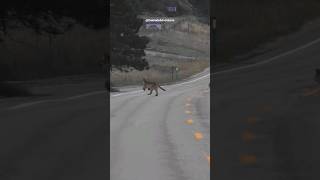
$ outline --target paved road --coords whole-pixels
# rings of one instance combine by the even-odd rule
[[[157,97],[153,95],[149,96],[142,92],[141,88],[129,91],[123,94],[114,94],[111,98],[111,144],[111,162],[111,180],[188,180],[210,180],[209,154],[210,150],[209,105],[210,101],[208,84],[209,80],[208,72],[204,72],[201,76],[195,77],[181,84],[172,85],[163,87],[168,91],[160,91]]]
[[[210,172],[209,167],[210,138],[209,121],[209,72],[208,70],[179,84],[164,86],[168,91],[161,91],[158,97],[149,96],[145,93],[141,93],[141,88],[122,89],[129,92],[118,94],[112,94],[110,101],[111,105],[111,122],[107,121],[109,108],[106,103],[106,91],[99,91],[68,97],[63,96],[46,98],[22,100],[16,99],[7,103],[3,100],[0,107],[0,180],[93,180],[108,179],[109,150],[111,158],[111,180],[140,180],[144,179],[161,180],[183,180],[187,179],[208,180]],[[109,124],[111,133],[107,134]],[[110,147],[108,141],[111,140]]]
[[[8,109],[2,108],[0,112],[0,180],[92,180],[107,179],[108,175],[107,170],[109,162],[107,153],[109,150],[107,128],[107,119],[106,92],[98,92],[85,95],[46,101],[47,100],[38,101],[31,103],[25,103],[19,106],[14,106]]]
[[[320,86],[313,81],[316,67],[320,67],[320,39],[310,44],[277,56],[257,65],[250,65],[240,69],[224,71],[214,75],[214,100],[211,104],[214,108],[212,133],[215,163],[215,169],[213,175],[215,180],[251,180],[271,180],[277,180],[320,179],[320,142]]]

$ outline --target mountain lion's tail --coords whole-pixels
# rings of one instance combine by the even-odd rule
[[[165,89],[160,86],[159,87],[161,90],[166,91]]]

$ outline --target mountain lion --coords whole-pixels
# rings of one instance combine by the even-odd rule
[[[144,92],[147,88],[150,92],[148,95],[151,95],[154,89],[156,93],[156,96],[158,96],[158,88],[159,88],[164,91],[166,91],[165,89],[161,87],[158,83],[154,82],[147,81],[146,79],[143,79],[144,84],[143,87]]]

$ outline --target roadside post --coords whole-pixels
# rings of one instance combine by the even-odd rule
[[[177,67],[175,68],[176,72],[176,81],[178,78],[178,74],[179,68]]]
[[[173,65],[171,68],[171,78],[173,82],[174,77],[174,73],[175,67]]]

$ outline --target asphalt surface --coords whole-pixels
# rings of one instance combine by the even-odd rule
[[[107,179],[109,162],[108,155],[109,148],[108,141],[109,137],[107,120],[108,112],[106,104],[106,92],[98,92],[90,94],[56,99],[26,102],[5,108],[1,108],[0,113],[0,180],[90,180]]]
[[[167,91],[160,91],[157,97],[153,95],[149,96],[146,92],[142,92],[142,87],[133,87],[122,89],[121,93],[111,94],[110,107],[106,104],[107,100],[106,91],[87,92],[83,94],[70,96],[58,96],[54,97],[24,100],[15,99],[13,102],[7,103],[8,99],[4,99],[0,102],[4,105],[0,109],[0,180],[92,180],[109,179],[109,170],[112,180],[139,180],[143,179],[164,180],[191,179],[206,180],[210,178],[209,156],[210,150],[210,133],[209,112],[210,102],[208,85],[209,81],[209,71],[207,70],[178,84],[163,86]],[[108,111],[110,111],[110,123],[108,119]]]
[[[210,99],[210,92],[208,87],[209,79],[208,71],[205,72],[184,82],[177,84],[165,86],[166,91],[159,90],[159,96],[149,95],[141,90],[142,87],[128,90],[121,94],[112,94],[110,101],[111,106],[110,113],[111,117],[110,126],[110,150],[111,180],[145,180],[149,179],[156,180],[210,180],[210,174],[209,156],[210,150],[210,123],[209,119]]]
[[[215,180],[258,180],[281,180],[320,179],[320,142],[320,85],[314,81],[315,69],[320,67],[320,39],[306,45],[302,44],[298,47],[260,61],[255,64],[246,65],[238,68],[215,72],[214,77],[213,102],[210,104],[214,107],[212,126],[213,157],[215,162],[212,175]]]
[[[163,87],[168,91],[160,91],[159,96],[149,96],[139,88],[130,88],[119,94],[112,94],[110,101],[110,150],[108,144],[109,134],[106,134],[108,125],[107,116],[106,95],[100,92],[48,101],[44,100],[1,109],[0,114],[0,159],[0,179],[18,180],[23,179],[78,179],[100,179],[107,176],[109,161],[107,152],[110,152],[111,180],[139,180],[143,179],[164,180],[206,180],[210,178],[209,154],[210,150],[210,120],[209,80],[208,71],[207,71],[184,82]],[[251,179],[294,179],[319,179],[320,159],[319,131],[320,107],[320,85],[313,80],[315,68],[320,67],[320,40],[297,49],[290,50],[252,64],[223,70],[214,74],[213,105],[212,123],[214,129],[211,129],[214,165],[211,176],[216,180]]]

